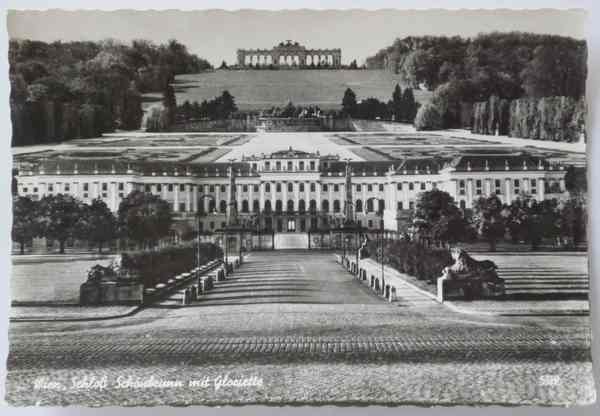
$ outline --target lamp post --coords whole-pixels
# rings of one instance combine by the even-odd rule
[[[381,267],[381,272],[382,290],[385,296],[385,287],[384,264],[384,234],[384,228],[383,213],[383,209],[376,209],[376,215],[380,217],[379,238],[380,253]],[[378,198],[374,197],[367,199],[366,203],[372,200],[379,201]]]
[[[197,231],[197,248],[196,259],[197,267],[200,267],[200,232],[201,234],[200,225],[200,221],[201,213],[198,209],[196,213]],[[200,205],[204,199],[208,199],[214,201],[216,207],[216,200],[212,195],[200,194],[197,199],[197,206],[200,207]],[[214,214],[217,208],[213,207],[213,212]]]

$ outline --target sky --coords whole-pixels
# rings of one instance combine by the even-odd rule
[[[216,10],[194,11],[136,11],[132,10],[102,11],[81,10],[77,11],[54,10],[44,11],[8,11],[7,24],[9,38],[55,41],[116,39],[125,42],[142,38],[161,43],[173,38],[185,44],[189,50],[217,66],[223,60],[234,64],[237,48],[270,48],[285,40],[292,40],[310,48],[342,48],[342,63],[347,64],[354,59],[361,63],[380,49],[392,44],[394,39],[412,35],[458,35],[469,37],[492,31],[522,31],[562,35],[584,39],[586,16],[583,11],[569,10],[396,10],[356,10],[304,10],[282,11],[252,10],[230,11]]]

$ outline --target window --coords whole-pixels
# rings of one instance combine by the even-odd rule
[[[477,181],[476,179],[476,194],[478,195],[482,195],[482,181],[478,179]]]
[[[329,204],[328,200],[323,200],[322,203],[322,211],[325,212],[329,212]]]
[[[22,192],[25,193],[29,192],[28,191],[28,189],[29,188],[26,187],[22,188]]]
[[[124,197],[124,193],[121,192],[118,194],[119,198],[123,198]]]
[[[281,187],[281,183],[276,183],[276,192],[281,192],[282,188]]]
[[[227,192],[226,191],[226,187],[225,185],[221,185],[220,187],[220,191],[223,193]]]
[[[367,187],[367,191],[370,192],[372,192],[372,186],[370,183]]]
[[[186,204],[181,202],[179,204],[179,211],[184,212],[186,211]]]
[[[84,183],[83,186],[83,190],[87,192],[89,189],[89,185],[88,183]],[[38,191],[33,191],[36,192]]]
[[[303,217],[301,220],[300,218],[300,230],[301,232],[305,232],[306,230],[306,221]]]
[[[282,162],[278,161],[276,163],[276,170],[279,171],[281,170],[281,163]]]
[[[243,200],[242,203],[242,212],[245,213],[249,212],[249,204],[247,200]]]
[[[338,200],[334,200],[333,207],[334,214],[335,213],[339,213],[340,211],[340,201]]]
[[[173,184],[169,184],[168,187],[168,192],[173,192]]]
[[[531,194],[533,195],[537,194],[537,183],[536,179],[532,179],[530,180],[531,188]]]
[[[38,188],[36,187],[33,188],[33,193],[38,193]]]
[[[355,209],[357,213],[362,212],[362,200],[358,199],[356,202],[356,207]]]
[[[291,161],[288,161],[287,164],[287,169],[288,171],[292,171],[293,169],[293,165]]]
[[[291,183],[288,183],[287,188],[288,192],[293,192],[293,183],[289,182]]]
[[[420,190],[426,190],[426,184],[425,182],[421,182],[420,185]]]
[[[383,184],[379,184],[379,192],[383,192],[384,190],[384,186]]]
[[[305,202],[302,198],[299,202],[298,211],[302,213],[304,213],[306,211],[306,207]]]
[[[254,200],[253,203],[253,212],[257,213],[258,211],[259,213],[259,206],[260,208],[259,201],[260,200]]]
[[[288,200],[287,203],[287,211],[289,212],[293,212],[294,210],[294,201],[292,200]]]
[[[214,185],[210,185],[209,188],[209,193],[214,193],[215,191],[215,187]]]
[[[327,184],[323,184],[322,186],[322,190],[323,192],[327,192],[328,190],[328,186]]]
[[[252,170],[255,171],[257,170],[257,165],[256,163],[252,163]]]
[[[120,182],[119,184],[118,182],[118,189],[119,191],[123,191],[124,189],[124,183]]]
[[[409,210],[413,210],[414,208],[414,201],[410,201],[409,204]]]
[[[156,186],[157,188],[157,192],[161,192],[162,190],[162,186],[161,184],[157,184]],[[106,189],[105,185],[107,185],[103,183],[102,186],[102,190],[105,191]]]
[[[270,193],[270,185],[271,184],[267,183],[265,185],[265,192]]]
[[[299,164],[299,170],[304,170],[305,163],[303,162],[305,161],[300,161]]]
[[[498,195],[502,194],[501,187],[501,180],[496,179],[495,182],[495,194]]]
[[[185,184],[180,184],[179,186],[179,190],[183,192],[184,190],[185,192]]]
[[[373,199],[368,199],[366,202],[366,211],[369,212],[373,212]]]
[[[466,190],[465,189],[466,185],[464,180],[460,180],[459,183],[459,195],[464,195],[466,194]]]
[[[339,192],[339,185],[335,184],[337,185],[334,185],[334,192]]]
[[[259,187],[258,185],[254,185],[253,187],[253,191],[255,192],[259,192]]]
[[[267,200],[266,202],[265,200],[264,212],[269,213],[272,211],[271,201]]]
[[[410,191],[414,190],[414,184],[413,182],[409,182],[409,189]]]
[[[515,194],[519,194],[520,192],[520,180],[518,179],[514,179],[513,183],[514,185],[514,192]]]
[[[276,212],[282,212],[282,202],[281,200],[277,200],[275,204],[275,208]]]
[[[368,228],[372,228],[373,226],[373,222],[372,220],[368,220]]]
[[[67,192],[71,191],[70,190],[70,185],[69,183],[65,183],[64,187],[64,191]]]
[[[221,200],[220,202],[219,211],[222,213],[226,213],[227,209],[227,204],[225,200]]]
[[[361,192],[362,190],[361,184],[357,184],[356,186],[356,190],[357,192]]]
[[[268,162],[265,162],[265,170],[268,170],[266,171],[270,170],[270,162],[266,161]]]
[[[397,209],[399,210],[403,210],[403,202],[401,201],[400,200],[397,204]]]
[[[299,186],[299,192],[304,192],[305,190],[304,183],[300,183]]]
[[[315,166],[316,166],[314,161],[311,161],[310,164],[310,170],[313,171],[315,170]]]
[[[53,192],[53,184],[48,184],[48,192]]]
[[[147,184],[145,186],[145,192],[149,193],[150,191],[151,193],[151,185]]]
[[[310,200],[309,205],[309,210],[311,213],[315,213],[317,210],[317,204],[315,200],[313,199],[314,200]]]
[[[402,183],[398,183],[397,186],[397,190],[401,191],[402,189]]]
[[[310,192],[315,192],[316,190],[316,185],[313,183],[311,183],[310,186]]]
[[[102,193],[102,198],[107,198],[107,193],[105,192]]]
[[[243,185],[242,188],[242,192],[244,192],[244,193],[248,192],[248,187],[247,185]]]
[[[221,222],[221,228],[225,228],[226,226],[226,222]]]
[[[466,204],[465,200],[461,200],[460,203],[460,207],[462,210],[466,209]]]
[[[385,209],[385,201],[382,199],[380,199],[378,203],[379,207],[378,205],[379,212],[383,212]]]
[[[279,232],[283,231],[283,223],[281,219],[278,219],[277,222],[277,231]]]

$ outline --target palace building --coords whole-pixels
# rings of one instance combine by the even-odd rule
[[[267,67],[271,66],[287,68],[300,67],[320,67],[337,68],[341,67],[341,49],[309,49],[301,45],[297,42],[287,40],[270,49],[237,49],[237,63],[239,67]]]
[[[117,211],[121,199],[134,190],[154,193],[169,202],[178,220],[193,222],[199,214],[201,230],[208,231],[222,228],[234,212],[241,221],[259,228],[276,232],[298,232],[340,226],[345,218],[350,218],[371,229],[379,229],[382,220],[385,230],[402,231],[402,220],[408,218],[414,209],[419,193],[436,188],[448,192],[462,209],[470,209],[478,197],[496,194],[504,204],[526,195],[539,200],[554,198],[561,199],[568,197],[564,180],[565,172],[563,166],[556,166],[541,158],[522,152],[467,153],[450,159],[433,158],[375,162],[341,160],[338,155],[325,155],[288,148],[274,153],[246,156],[235,162],[186,165],[182,163],[140,163],[134,164],[104,160],[41,161],[37,163],[18,163],[16,193],[36,199],[48,194],[70,194],[88,203],[95,198],[103,199],[112,211]]]

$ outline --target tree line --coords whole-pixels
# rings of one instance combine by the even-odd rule
[[[142,118],[142,93],[164,90],[177,74],[201,72],[212,69],[210,63],[188,52],[186,46],[174,40],[158,45],[146,40],[135,40],[128,45],[111,40],[96,42],[46,42],[27,40],[10,40],[9,52],[11,92],[10,99],[13,130],[12,141],[13,146],[69,140],[76,138],[92,137],[118,129],[139,129]]]
[[[578,243],[585,240],[587,214],[584,202],[580,199],[574,198],[560,202],[554,199],[538,201],[526,195],[508,204],[503,204],[496,195],[482,196],[475,201],[469,216],[459,208],[451,195],[438,189],[421,193],[416,204],[413,221],[416,228],[417,240],[447,244],[459,242],[472,242],[478,239],[488,242],[491,251],[495,251],[497,242],[506,239],[516,244],[522,242],[530,244],[532,249],[537,249],[544,240],[551,241],[559,246],[575,248]]]
[[[342,106],[341,115],[348,116],[359,119],[367,119],[371,120],[378,119],[391,119],[412,124],[416,115],[419,105],[415,100],[412,88],[406,88],[403,92],[401,88],[397,83],[392,94],[392,99],[387,102],[383,102],[375,98],[368,98],[358,101],[356,95],[352,89],[347,88],[342,99]]]
[[[501,33],[495,32],[470,38],[438,36],[408,37],[396,40],[393,44],[367,59],[367,67],[372,68],[385,68],[400,74],[405,84],[417,88],[433,90],[431,104],[422,107],[418,118],[417,129],[453,128],[470,125],[473,103],[487,101],[494,95],[500,99],[511,100],[526,98],[539,99],[543,97],[569,97],[575,100],[581,99],[585,93],[587,48],[585,41],[567,37],[517,32]]]
[[[151,247],[170,233],[173,220],[171,208],[168,202],[155,195],[138,191],[133,191],[120,202],[117,216],[113,214],[104,201],[96,199],[87,204],[70,195],[61,194],[47,195],[37,201],[25,196],[18,196],[13,199],[13,217],[12,240],[20,245],[20,253],[24,253],[25,245],[34,238],[45,238],[59,243],[59,251],[64,254],[66,243],[71,240],[80,240],[87,241],[98,247],[99,253],[109,243],[117,239],[126,239],[135,243],[139,247],[146,248]]]

